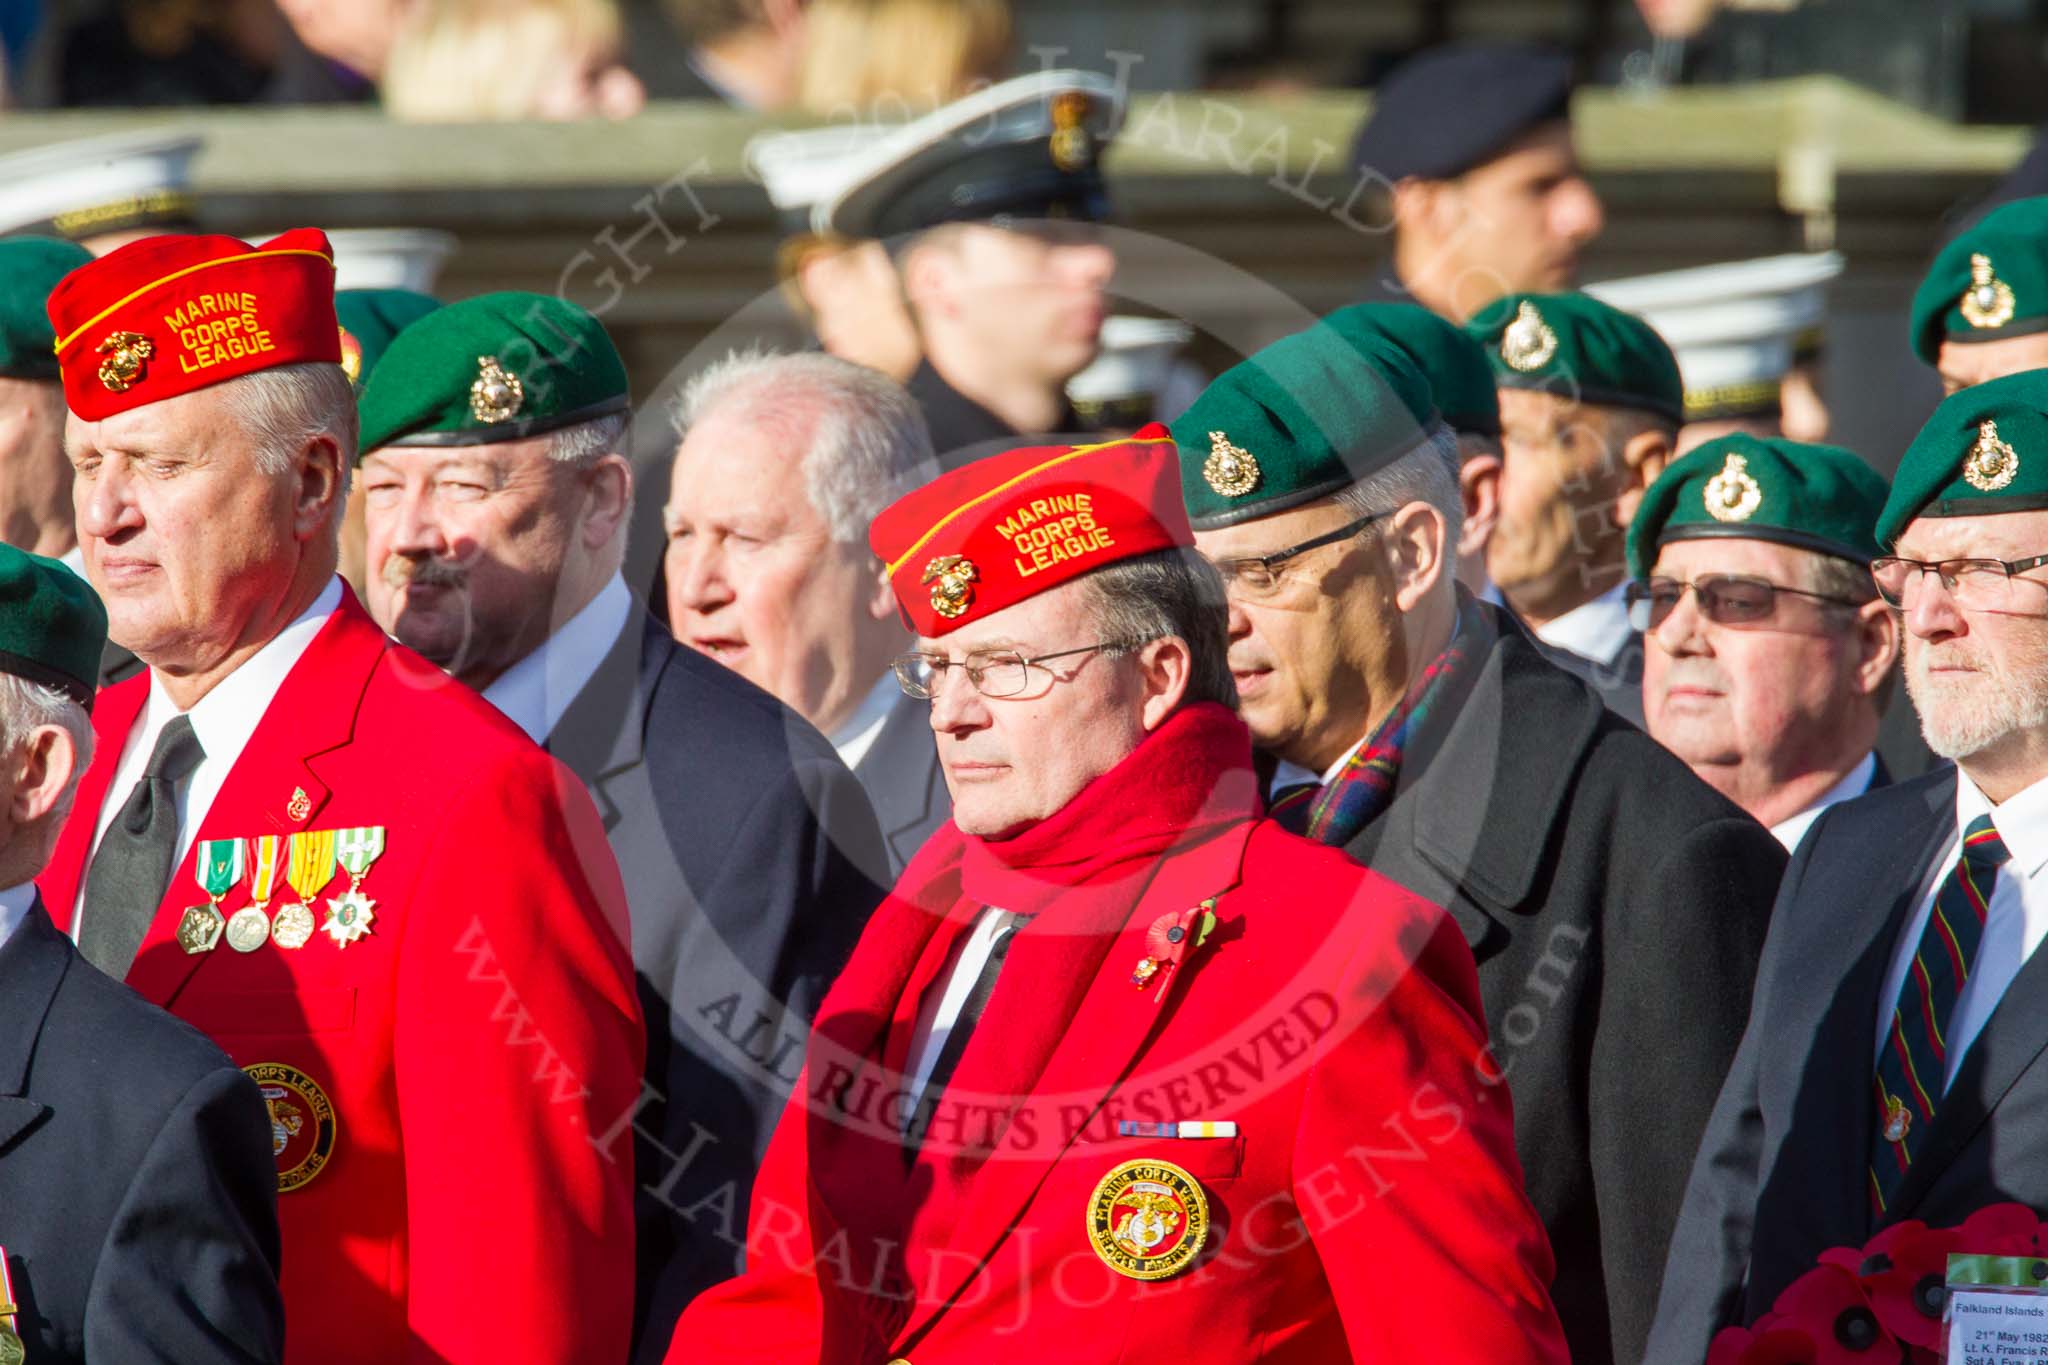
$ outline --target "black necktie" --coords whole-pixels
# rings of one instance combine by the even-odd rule
[[[87,960],[117,980],[124,978],[173,875],[179,834],[177,788],[206,756],[188,718],[180,714],[167,723],[159,735],[140,781],[102,838],[89,868],[78,946]]]
[[[995,931],[989,952],[942,1046],[904,1136],[906,1160],[915,1154],[930,1129],[940,1099],[967,1046],[970,1036],[988,1004],[1009,948],[1016,933],[1030,918],[1012,911],[1000,911],[1001,921]]]

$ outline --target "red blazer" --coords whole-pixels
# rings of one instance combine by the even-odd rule
[[[679,1324],[667,1360],[877,1365],[896,1356],[923,1365],[986,1365],[986,1361],[1133,1362],[1563,1362],[1567,1352],[1547,1293],[1553,1265],[1544,1232],[1523,1192],[1506,1087],[1487,1084],[1475,967],[1459,932],[1443,913],[1345,857],[1258,821],[1166,860],[1095,977],[1011,1132],[1023,1153],[1000,1150],[962,1184],[941,1179],[922,1150],[906,1176],[897,1153],[880,1148],[866,1169],[838,1172],[820,1154],[846,1141],[824,1127],[877,1109],[865,1078],[817,1051],[769,1149],[748,1222],[748,1272],[696,1299]],[[1091,1198],[1112,1169],[1133,1159],[1172,1162],[1202,1185],[1211,1222],[1209,1252],[1173,1277],[1144,1281],[1110,1270],[1090,1235]],[[937,954],[868,934],[822,1008],[911,1019]],[[1220,895],[1217,928],[1158,1005],[1130,981],[1155,917]],[[1234,1121],[1236,1137],[1120,1136],[1120,1122]],[[871,1227],[905,1225],[902,1256],[870,1256]],[[932,844],[903,878],[913,886]]]
[[[343,602],[281,685],[198,830],[200,840],[383,824],[386,848],[361,885],[376,906],[370,934],[343,947],[319,931],[302,947],[185,954],[174,938],[184,907],[206,903],[186,854],[126,978],[139,993],[204,1030],[244,1068],[280,1063],[310,1077],[333,1106],[332,1152],[312,1179],[279,1195],[288,1358],[295,1362],[595,1362],[626,1358],[633,1292],[631,1143],[593,1143],[634,1108],[644,1049],[617,869],[584,788],[476,694],[385,637],[345,589]],[[146,704],[146,675],[101,692],[94,713],[98,749],[39,889],[55,921],[67,927],[95,826],[127,734]],[[287,1136],[279,1164],[298,1166],[324,1134],[303,1097],[288,1097],[301,1131]],[[251,900],[246,876],[220,905],[228,916]],[[311,908],[349,888],[341,872]],[[281,875],[271,910],[295,898]]]

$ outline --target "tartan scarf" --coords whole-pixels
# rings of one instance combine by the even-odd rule
[[[1460,590],[1453,634],[1445,650],[1422,669],[1402,699],[1357,749],[1352,752],[1332,779],[1318,786],[1305,784],[1279,796],[1268,813],[1286,829],[1328,845],[1341,847],[1385,810],[1393,798],[1404,754],[1443,698],[1457,690],[1451,684],[1463,676],[1466,659],[1484,655],[1483,617],[1472,599]]]

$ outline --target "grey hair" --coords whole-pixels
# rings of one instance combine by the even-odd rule
[[[1422,502],[1436,509],[1445,522],[1442,578],[1448,582],[1456,573],[1456,549],[1463,522],[1463,501],[1459,477],[1461,454],[1456,436],[1440,421],[1427,432],[1423,444],[1336,494],[1335,501],[1353,517],[1386,516],[1413,502]]]
[[[1173,548],[1128,558],[1087,573],[1079,581],[1087,586],[1100,637],[1121,646],[1103,651],[1113,656],[1131,652],[1153,640],[1176,636],[1187,644],[1192,661],[1186,701],[1215,701],[1234,710],[1239,706],[1236,686],[1228,664],[1228,611],[1222,579],[1213,565],[1193,550]]]
[[[80,703],[55,688],[11,673],[0,672],[0,736],[10,750],[24,741],[32,730],[46,725],[58,727],[68,734],[75,752],[74,770],[54,812],[54,825],[61,825],[71,808],[78,786],[94,753],[95,737],[88,713]]]
[[[304,362],[253,372],[222,385],[221,392],[237,425],[254,441],[257,467],[271,475],[285,474],[294,455],[309,441],[326,434],[340,447],[343,495],[356,459],[359,431],[356,395],[344,371],[336,363]],[[335,499],[337,523],[344,497]]]
[[[628,414],[616,413],[560,428],[551,433],[547,448],[548,458],[554,462],[585,467],[603,456],[619,451],[628,429]]]
[[[1807,557],[1810,561],[1806,578],[1807,589],[1825,596],[1860,605],[1868,602],[1877,596],[1875,582],[1867,566],[1835,555],[1813,552]]]
[[[746,415],[807,440],[803,461],[807,497],[839,543],[864,545],[872,520],[895,498],[932,478],[938,471],[931,436],[921,409],[901,385],[882,373],[823,352],[784,353],[759,348],[732,353],[694,377],[675,400],[670,417],[679,441],[715,408],[728,401],[745,404]]]

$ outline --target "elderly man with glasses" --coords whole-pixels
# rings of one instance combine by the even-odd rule
[[[1519,1178],[1507,1103],[1491,1088],[1473,962],[1456,926],[1436,905],[1264,819],[1248,732],[1235,712],[1219,584],[1191,547],[1174,444],[1154,425],[1112,445],[1012,449],[944,476],[882,512],[870,540],[919,639],[898,670],[907,691],[925,698],[954,807],[871,921],[813,1030],[802,1092],[780,1122],[756,1189],[746,1275],[697,1299],[680,1323],[668,1360],[1122,1360],[1130,1362],[1559,1361],[1566,1348],[1547,1295],[1552,1260]]]
[[[1942,402],[1905,454],[1876,527],[1873,578],[1903,627],[1904,676],[1930,748],[1955,764],[1823,811],[1787,869],[1755,991],[1756,1009],[1703,1141],[1669,1260],[1648,1359],[1700,1361],[1720,1328],[1751,1326],[1824,1255],[1907,1220],[1950,1229],[1987,1205],[2009,1201],[2048,1209],[2048,955],[2037,951],[2048,922],[2048,520],[2048,371],[2029,371],[1964,389]],[[1897,1356],[1890,1332],[1916,1332],[1911,1308],[1869,1341],[1870,1358]],[[1916,1330],[1938,1335],[1939,1309]],[[1732,1336],[1723,1348],[1733,1360],[1745,1344]]]
[[[1647,730],[1708,783],[1753,815],[1791,850],[1823,808],[1890,781],[1873,748],[1898,655],[1898,623],[1879,598],[1867,567],[1878,550],[1871,537],[1889,486],[1859,455],[1841,448],[1735,434],[1705,443],[1676,462],[1651,486],[1630,528],[1628,550],[1633,580],[1626,593],[1632,624],[1645,635],[1644,709]]]
[[[1710,1103],[1700,1078],[1720,1076],[1737,1047],[1783,852],[1765,831],[1633,727],[1610,713],[1589,685],[1549,661],[1506,612],[1474,599],[1455,584],[1460,521],[1459,452],[1424,376],[1394,347],[1322,325],[1263,350],[1218,379],[1174,426],[1195,540],[1229,585],[1229,661],[1253,740],[1277,763],[1275,817],[1449,908],[1476,957],[1491,1039],[1486,1078],[1512,1095],[1517,1143],[1530,1192],[1557,1254],[1554,1295],[1576,1361],[1640,1360],[1665,1245]]]

